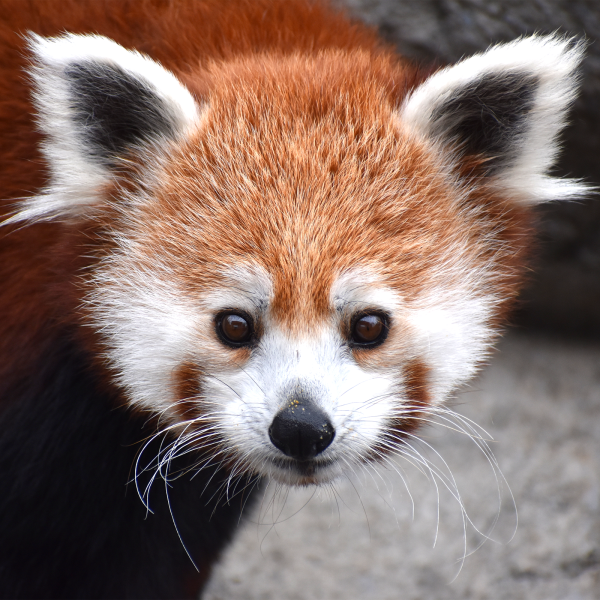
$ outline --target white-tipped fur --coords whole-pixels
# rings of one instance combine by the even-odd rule
[[[546,174],[554,164],[559,148],[557,137],[566,124],[566,110],[575,98],[578,86],[577,68],[582,60],[584,45],[554,35],[550,36],[533,36],[494,46],[485,52],[475,55],[435,73],[413,92],[405,101],[399,111],[402,122],[420,136],[434,142],[445,155],[448,150],[438,133],[432,131],[435,113],[469,85],[488,76],[517,75],[532,76],[537,79],[532,108],[526,117],[527,131],[520,141],[513,160],[499,173],[494,176],[495,184],[507,195],[521,202],[532,203],[581,195],[587,188],[578,181],[553,179]]]
[[[400,308],[401,300],[396,292],[390,288],[382,286],[375,272],[371,269],[356,267],[340,274],[334,282],[330,294],[330,301],[337,311],[343,311],[347,306],[376,307],[393,314]]]
[[[42,147],[51,175],[49,187],[39,195],[23,201],[19,212],[4,223],[52,218],[56,216],[77,215],[100,201],[103,188],[114,175],[105,167],[90,158],[80,126],[74,116],[73,100],[66,69],[73,64],[101,64],[117,67],[133,77],[148,90],[160,98],[179,134],[184,136],[194,125],[198,116],[197,105],[188,90],[168,71],[156,62],[136,51],[127,50],[112,40],[98,35],[67,35],[46,39],[32,33],[29,39],[29,46],[35,60],[29,72],[35,84],[34,99],[40,129],[47,137]],[[167,143],[172,140],[153,140]]]

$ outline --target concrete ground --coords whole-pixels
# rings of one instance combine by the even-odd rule
[[[428,600],[470,599],[585,600],[600,599],[600,344],[561,341],[512,333],[500,344],[498,353],[479,379],[458,397],[453,409],[485,428],[495,439],[490,445],[515,499],[514,505],[507,485],[500,486],[500,509],[496,480],[498,473],[472,440],[448,423],[430,427],[422,431],[426,443],[414,448],[433,464],[424,474],[403,459],[396,459],[398,474],[391,468],[337,483],[334,490],[267,490],[262,505],[251,514],[216,572],[204,597],[209,600],[294,600],[327,599]],[[461,510],[452,486],[451,472],[469,520],[464,534]],[[439,488],[439,529],[436,545],[437,497],[435,482]],[[487,541],[485,536],[498,516],[498,521]],[[403,476],[414,501],[414,519],[411,497],[402,482]],[[465,539],[468,555],[463,561]]]

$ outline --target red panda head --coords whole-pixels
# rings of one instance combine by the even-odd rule
[[[487,352],[518,284],[528,240],[527,206],[542,200],[576,195],[581,185],[548,177],[567,107],[574,97],[581,48],[556,37],[533,37],[501,45],[426,77],[384,51],[324,50],[310,54],[261,54],[208,65],[179,75],[187,85],[153,61],[99,36],[66,36],[52,39],[32,38],[37,107],[52,179],[46,191],[27,201],[11,221],[58,218],[97,229],[96,259],[83,276],[83,319],[97,333],[113,376],[131,406],[161,415],[170,424],[181,451],[201,450],[235,470],[257,472],[291,484],[326,482],[355,465],[376,459],[412,436],[414,428],[474,374]]]

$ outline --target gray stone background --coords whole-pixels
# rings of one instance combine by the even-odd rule
[[[269,485],[260,508],[247,515],[238,538],[216,571],[205,596],[209,600],[307,599],[442,600],[450,599],[531,600],[600,600],[600,201],[592,198],[581,202],[550,204],[539,209],[540,250],[535,272],[517,319],[519,328],[508,333],[487,370],[456,399],[452,409],[482,426],[496,440],[488,443],[499,465],[495,470],[473,441],[446,422],[422,430],[423,443],[416,448],[441,472],[437,478],[398,458],[396,467],[337,483],[335,489],[282,491]],[[487,47],[490,43],[514,39],[522,34],[559,31],[588,38],[582,93],[573,111],[558,172],[600,184],[600,42],[600,0],[340,0],[361,18],[373,24],[406,55],[422,61],[450,62]],[[472,523],[464,530],[456,489]],[[451,473],[457,488],[450,493],[442,483]],[[506,481],[497,489],[498,467]],[[439,488],[439,532],[435,546],[438,500]],[[468,557],[460,564],[465,539]],[[484,535],[498,521],[487,541]]]

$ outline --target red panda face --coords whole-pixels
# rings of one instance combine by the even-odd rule
[[[496,279],[503,277],[476,239],[464,240],[464,229],[490,226],[462,213],[457,198],[467,194],[446,176],[424,145],[404,131],[381,81],[356,87],[349,73],[333,73],[339,58],[333,55],[308,64],[280,65],[261,77],[252,69],[237,72],[213,91],[195,134],[167,159],[153,191],[116,225],[128,248],[110,255],[95,276],[92,294],[95,310],[104,313],[97,327],[114,333],[107,338],[113,363],[122,364],[121,380],[143,407],[164,412],[173,420],[209,422],[223,453],[236,464],[289,483],[324,482],[339,474],[345,465],[366,462],[391,449],[401,435],[409,435],[428,409],[441,403],[449,392],[472,375],[491,338]],[[328,96],[320,92],[327,83],[335,90]],[[309,113],[305,107],[320,104],[318,113]],[[363,56],[365,80],[370,66]],[[376,329],[369,340],[369,323]]]
[[[515,296],[526,239],[525,205],[546,195],[577,193],[576,184],[558,184],[544,175],[554,155],[554,140],[573,90],[573,71],[580,53],[555,38],[532,38],[496,48],[422,80],[388,54],[324,52],[316,56],[259,57],[215,66],[187,79],[197,98],[161,67],[102,38],[72,36],[33,43],[39,62],[36,71],[41,124],[50,138],[45,149],[55,177],[46,194],[28,202],[16,219],[62,215],[96,224],[102,244],[83,284],[84,317],[102,343],[113,377],[132,406],[161,416],[174,433],[181,448],[200,449],[211,459],[229,463],[233,472],[254,471],[291,484],[321,483],[396,449],[465,381],[485,358],[505,309]],[[117,97],[119,118],[106,108]],[[131,116],[121,107],[133,104]]]

